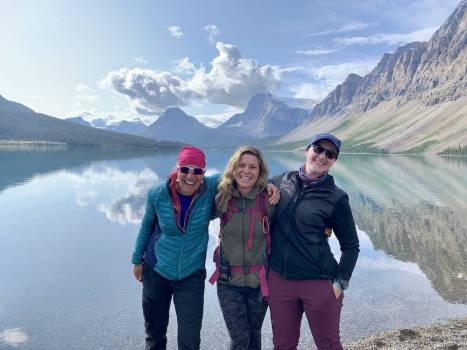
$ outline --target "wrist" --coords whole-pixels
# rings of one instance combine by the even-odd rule
[[[343,291],[343,290],[342,286],[340,282],[336,280],[334,280],[333,285],[334,286],[341,292]]]
[[[349,285],[349,281],[341,278],[336,278],[333,283],[335,284],[336,282],[338,285],[338,286],[340,289],[342,291],[347,289]]]

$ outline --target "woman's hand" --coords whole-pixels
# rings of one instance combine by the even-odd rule
[[[334,284],[332,285],[334,293],[334,294],[336,298],[336,301],[341,296],[342,292],[342,290]]]
[[[270,183],[269,182],[266,186],[267,192],[269,196],[269,203],[273,205],[275,205],[279,202],[280,198],[280,190],[274,185]]]
[[[133,273],[136,279],[140,282],[144,281],[143,280],[143,265],[141,264],[134,264],[133,269]]]
[[[333,232],[332,228],[328,228],[330,227],[327,228],[326,227],[324,232],[327,237],[331,237],[331,236]]]

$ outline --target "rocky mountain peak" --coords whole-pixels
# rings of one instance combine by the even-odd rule
[[[327,115],[338,115],[347,112],[364,112],[373,108],[381,102],[396,98],[402,103],[415,100],[419,100],[423,105],[432,105],[451,100],[455,100],[466,94],[467,88],[467,27],[467,0],[463,0],[451,15],[428,42],[413,42],[398,48],[392,53],[386,53],[374,69],[362,78],[356,75],[352,74],[320,103],[316,105],[310,115],[312,119]]]
[[[218,127],[219,130],[228,132],[233,134],[257,138],[263,138],[281,135],[293,129],[299,125],[305,120],[308,113],[305,109],[297,108],[290,108],[284,103],[277,99],[271,93],[260,93],[252,96],[245,111],[233,116],[223,124]]]

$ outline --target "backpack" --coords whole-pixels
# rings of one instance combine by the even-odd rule
[[[269,295],[266,278],[267,266],[267,259],[263,264],[251,266],[232,266],[224,263],[222,255],[222,243],[223,229],[234,213],[242,212],[242,210],[236,206],[234,198],[231,198],[227,210],[221,217],[219,237],[219,243],[214,252],[213,260],[216,264],[216,268],[209,281],[212,285],[219,279],[226,281],[230,280],[230,274],[233,273],[247,274],[252,273],[258,273],[261,291],[263,297],[268,297]],[[266,252],[268,257],[271,251],[271,242],[270,221],[267,209],[268,204],[267,191],[261,191],[256,197],[256,206],[245,209],[250,217],[249,232],[247,244],[248,250],[252,249],[255,224],[258,217],[262,222],[263,231],[266,236],[266,241],[267,247]]]

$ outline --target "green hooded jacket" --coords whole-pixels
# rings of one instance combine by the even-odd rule
[[[267,240],[263,228],[263,224],[258,214],[255,222],[252,248],[248,250],[248,244],[251,214],[247,211],[242,209],[254,208],[256,205],[256,196],[267,189],[255,186],[248,195],[242,196],[235,187],[232,191],[232,196],[235,202],[235,206],[240,209],[240,212],[234,212],[224,226],[221,240],[222,256],[222,262],[231,266],[252,266],[264,264],[267,259]],[[219,280],[218,283],[231,284],[233,286],[259,288],[258,272],[245,274],[239,273],[231,273],[230,283]],[[266,206],[270,222],[276,208],[266,199]],[[222,217],[222,213],[217,210],[218,217]]]

